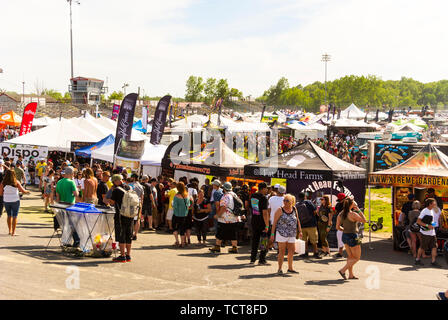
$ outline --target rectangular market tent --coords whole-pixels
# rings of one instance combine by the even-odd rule
[[[95,119],[97,118],[89,117],[83,117],[67,119],[59,121],[45,127],[21,136],[6,141],[7,143],[47,146],[50,151],[55,151],[70,152],[71,142],[74,141],[95,143],[111,134],[115,135],[116,131],[116,122],[114,128],[111,127],[107,128],[102,125],[103,120]],[[148,139],[137,131],[133,129],[131,139],[132,141]]]
[[[143,173],[148,175],[152,177],[156,177],[160,175],[162,170],[161,165],[162,159],[166,151],[167,146],[163,145],[155,145],[151,144],[148,140],[146,140],[144,149],[144,153],[140,159],[140,163],[143,168]],[[113,142],[110,144],[97,149],[92,150],[90,158],[109,162],[113,163],[114,151],[114,144]],[[136,160],[134,159],[128,159],[131,160]]]
[[[0,128],[2,128],[6,126],[13,126],[17,127],[21,125],[22,119],[22,117],[21,117],[14,112],[15,111],[11,110],[1,115],[0,116]]]
[[[302,125],[298,123],[294,123],[288,126],[288,127],[294,130],[294,138],[299,139],[303,138],[306,136],[311,139],[315,139],[324,138],[327,133],[327,127],[318,123],[314,123],[306,125]]]
[[[403,204],[409,200],[407,196],[411,193],[415,195],[415,200],[419,200],[422,204],[425,198],[424,190],[433,187],[442,199],[448,195],[448,156],[431,144],[427,144],[416,154],[404,162],[392,168],[380,171],[370,173],[368,179],[369,186],[375,186],[392,187],[392,206],[393,228],[393,242],[395,251],[401,249],[401,243],[407,243],[399,229],[399,217]]]

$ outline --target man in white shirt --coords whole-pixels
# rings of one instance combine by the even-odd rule
[[[436,200],[433,198],[428,198],[425,202],[425,208],[421,212],[417,220],[417,224],[421,226],[421,244],[417,254],[417,257],[415,261],[415,265],[424,265],[420,260],[421,257],[426,250],[431,250],[432,260],[431,265],[434,267],[441,267],[436,261],[437,254],[436,233],[434,225],[435,225],[435,209],[437,206]]]
[[[270,217],[270,225],[272,226],[274,219],[275,214],[277,210],[283,206],[283,202],[284,196],[286,192],[286,188],[280,185],[277,189],[277,195],[271,197],[268,202],[268,210]]]

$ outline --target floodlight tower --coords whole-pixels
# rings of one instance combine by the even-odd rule
[[[72,2],[76,3],[76,4],[80,5],[80,1],[78,0],[67,0],[68,4],[69,2],[70,10],[70,36],[71,54],[71,79],[75,78],[74,77],[73,68],[73,48],[72,29]]]
[[[326,84],[327,80],[327,62],[331,61],[331,56],[328,54],[326,53],[322,55],[322,62],[325,62],[325,105],[327,105],[327,88]]]

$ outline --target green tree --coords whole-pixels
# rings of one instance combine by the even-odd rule
[[[243,93],[237,89],[235,88],[231,88],[230,91],[229,95],[232,97],[236,97],[240,99],[243,99]]]
[[[227,80],[228,79],[220,79],[217,84],[216,90],[216,94],[217,98],[223,98],[223,100],[228,101],[230,90],[229,91],[229,86]]]
[[[122,100],[124,97],[124,93],[120,91],[117,92],[115,91],[113,92],[109,95],[108,100]]]
[[[43,89],[41,93],[43,95],[49,96],[53,98],[59,102],[61,102],[63,101],[63,97],[61,93],[53,89]]]
[[[213,101],[217,94],[216,92],[217,90],[217,80],[214,78],[208,78],[206,81],[204,88],[205,99],[204,100],[205,103],[210,105]]]
[[[201,100],[202,98],[202,93],[204,89],[204,85],[202,77],[200,77],[190,76],[187,81],[186,84],[186,91],[185,100],[192,102],[196,102]]]

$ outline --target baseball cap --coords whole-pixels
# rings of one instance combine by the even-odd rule
[[[282,186],[279,186],[278,188],[278,192],[282,194],[285,194],[286,192],[286,188]]]
[[[341,201],[345,199],[346,197],[345,193],[339,193],[337,196],[338,200]]]
[[[111,179],[112,182],[119,181],[123,180],[123,176],[119,174],[114,174]]]
[[[219,180],[215,180],[211,183],[216,186],[221,186],[221,182]]]
[[[275,183],[274,188],[278,189],[281,185],[280,184],[276,184]]]
[[[142,178],[142,180],[149,180],[149,176],[147,175],[143,175]]]
[[[223,189],[227,191],[228,191],[232,190],[232,186],[230,182],[227,182],[223,184]]]

